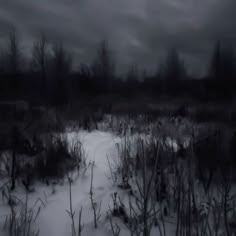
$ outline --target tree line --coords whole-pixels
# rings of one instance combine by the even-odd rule
[[[110,49],[108,42],[102,41],[97,49],[96,56],[91,64],[81,64],[75,67],[72,54],[66,49],[62,42],[50,43],[45,34],[41,33],[39,38],[34,41],[30,55],[26,56],[23,49],[16,30],[12,28],[9,33],[5,43],[1,49],[0,60],[0,100],[19,99],[25,99],[33,102],[44,103],[59,106],[67,104],[75,99],[102,96],[131,98],[144,95],[152,97],[169,96],[188,96],[203,99],[233,98],[236,85],[236,65],[234,52],[232,48],[227,48],[219,42],[216,43],[210,59],[208,72],[206,76],[195,79],[187,73],[185,63],[178,53],[177,49],[173,48],[168,52],[166,58],[160,66],[155,74],[151,75],[140,71],[137,65],[130,65],[127,73],[123,76],[118,76],[116,72],[115,56]]]

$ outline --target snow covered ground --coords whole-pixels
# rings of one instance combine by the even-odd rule
[[[86,153],[87,163],[95,161],[93,186],[94,186],[95,201],[102,201],[102,206],[101,210],[102,216],[101,221],[102,227],[96,230],[96,234],[92,232],[88,232],[93,228],[93,215],[89,197],[90,183],[90,168],[86,171],[84,175],[79,176],[72,184],[72,195],[73,207],[76,212],[76,217],[78,216],[78,212],[81,206],[83,207],[82,217],[82,221],[85,225],[84,230],[84,235],[105,235],[104,218],[105,214],[108,209],[108,204],[111,199],[110,195],[112,191],[111,183],[109,180],[109,169],[107,159],[107,155],[111,156],[116,154],[115,142],[119,142],[119,138],[114,138],[110,133],[96,132],[89,133],[85,132],[78,133],[68,133],[68,140],[72,142],[73,139],[77,137],[82,141],[85,152]],[[36,192],[29,194],[29,205],[34,204],[38,198],[42,199],[45,203],[46,207],[42,207],[42,208],[36,223],[36,227],[41,231],[39,235],[46,236],[60,236],[71,235],[70,219],[66,210],[69,210],[69,187],[67,179],[63,185],[55,185],[54,187],[46,186],[42,184],[37,184],[35,188]],[[0,215],[1,227],[4,223],[6,214],[10,213],[8,207],[5,203],[1,201],[0,206]],[[25,194],[23,189],[17,188],[13,194],[24,200]],[[4,235],[2,231],[0,235]]]
[[[82,144],[86,158],[87,168],[81,169],[79,173],[76,171],[70,174],[73,180],[72,187],[72,202],[75,213],[75,223],[77,228],[79,217],[79,212],[82,206],[82,224],[84,225],[82,235],[87,236],[93,235],[97,236],[108,235],[112,235],[110,223],[107,214],[113,206],[112,196],[116,191],[121,200],[127,203],[128,197],[128,192],[115,186],[112,180],[108,160],[109,159],[110,163],[119,162],[119,149],[121,150],[125,137],[122,138],[115,135],[110,131],[94,131],[90,132],[78,130],[74,131],[72,129],[65,132],[69,143],[72,147],[75,140],[80,140]],[[52,180],[48,186],[39,182],[34,185],[35,191],[29,194],[28,206],[37,210],[40,205],[40,212],[34,225],[35,230],[39,229],[39,236],[71,236],[71,220],[66,210],[70,209],[69,192],[69,184],[67,178],[58,182]],[[91,176],[91,165],[94,161],[93,183],[94,201],[99,205],[101,201],[101,217],[99,220],[97,229],[94,228],[93,211],[89,197]],[[10,208],[7,203],[6,199],[0,198],[0,236],[10,236],[4,231],[3,227],[6,217],[10,212]],[[165,220],[166,232],[167,236],[175,235],[176,217],[170,214]],[[128,136],[131,146],[131,152],[136,151],[138,143],[134,141],[139,137],[148,141],[149,134],[135,135],[130,132]],[[177,151],[179,147],[176,141],[176,137],[170,138],[172,136],[165,136],[165,146]],[[21,183],[17,187],[12,194],[24,202],[26,197],[26,193]],[[130,233],[127,228],[120,219],[113,217],[114,222],[117,222],[121,230],[120,235],[128,236]],[[161,235],[157,227],[153,227],[152,235]],[[5,180],[0,180],[0,189],[3,184]],[[42,200],[43,204],[38,199]]]
[[[78,214],[81,207],[83,208],[82,215],[82,223],[84,224],[83,235],[111,235],[110,225],[106,216],[109,209],[109,205],[112,206],[112,201],[111,194],[117,190],[110,179],[110,171],[107,158],[116,158],[117,152],[116,144],[122,140],[118,137],[114,137],[111,133],[96,131],[90,133],[82,131],[78,133],[74,132],[68,133],[68,140],[72,143],[75,138],[79,138],[83,145],[86,157],[87,164],[95,161],[93,186],[94,190],[94,198],[97,203],[101,202],[101,217],[98,224],[98,229],[94,229],[93,220],[93,213],[89,196],[91,176],[91,168],[88,168],[84,174],[81,173],[79,177],[74,176],[75,179],[72,184],[72,198],[73,208],[76,212],[75,217],[75,222],[78,223]],[[35,187],[35,192],[29,194],[29,206],[33,206],[39,197],[46,205],[41,207],[40,213],[35,224],[35,228],[40,230],[39,236],[62,236],[71,235],[71,222],[67,212],[65,211],[69,209],[69,185],[67,180],[63,183],[52,186],[54,187],[39,183]],[[10,209],[5,202],[1,200],[0,203],[0,225],[1,223],[0,235],[8,235],[3,231],[3,227],[6,215],[10,213]],[[13,194],[24,201],[25,197],[25,192],[23,188],[18,187]],[[125,226],[121,224],[121,235],[128,235],[128,232]]]
[[[110,224],[107,215],[109,208],[113,206],[112,195],[116,191],[123,202],[127,199],[127,192],[117,188],[112,182],[110,170],[107,158],[112,162],[118,159],[118,152],[117,145],[121,143],[122,139],[108,132],[95,131],[91,132],[80,131],[78,132],[67,132],[68,141],[72,144],[75,139],[79,139],[82,143],[86,157],[86,162],[88,167],[85,172],[73,173],[72,194],[72,202],[75,213],[75,223],[78,224],[78,217],[80,208],[82,207],[82,223],[84,226],[82,235],[88,236],[93,235],[97,236],[104,235],[112,235]],[[29,194],[29,206],[33,206],[39,198],[45,203],[45,206],[41,205],[40,213],[34,225],[35,229],[39,229],[39,236],[71,236],[71,220],[66,211],[70,208],[69,195],[69,184],[65,177],[65,181],[55,184],[51,183],[50,186],[40,183],[35,184],[35,192]],[[94,160],[95,163],[94,170],[93,188],[94,192],[94,199],[97,204],[101,203],[101,217],[99,220],[97,229],[94,229],[93,212],[89,196],[91,176],[91,164]],[[3,228],[4,222],[6,217],[10,212],[9,206],[1,198],[0,203],[0,235],[7,235]],[[122,223],[120,219],[114,218],[114,222],[118,222],[121,229],[120,235],[125,236],[130,234],[126,226]],[[21,187],[17,187],[13,194],[24,201],[25,197],[25,190]],[[166,235],[174,235],[175,225],[166,223]],[[159,235],[157,227],[152,230],[152,235]],[[41,204],[38,200],[37,205]],[[167,219],[171,222],[173,219]]]
[[[107,160],[107,156],[108,152],[113,153],[116,151],[113,138],[111,134],[99,132],[88,133],[83,132],[78,135],[82,142],[87,158],[87,164],[91,161],[95,161],[94,176],[94,181],[93,183],[96,202],[102,201],[102,213],[105,213],[110,197],[111,189],[109,179],[108,180],[109,170]],[[61,236],[70,235],[71,230],[70,226],[71,222],[65,209],[69,209],[69,188],[67,183],[63,186],[56,186],[56,193],[47,197],[47,206],[41,213],[38,220],[38,225],[40,228],[40,235],[44,235]],[[78,222],[78,212],[81,206],[83,207],[82,217],[82,221],[85,225],[84,232],[88,231],[93,228],[93,213],[89,197],[90,183],[90,167],[84,175],[77,177],[79,178],[72,183],[72,197],[73,207],[76,212],[76,222]],[[75,133],[71,133],[67,135],[69,139],[73,140],[77,134]],[[95,235],[104,235],[104,232],[99,234],[100,230],[95,230],[99,232]],[[91,232],[86,232],[90,235],[94,234]],[[104,222],[104,219],[100,220]]]

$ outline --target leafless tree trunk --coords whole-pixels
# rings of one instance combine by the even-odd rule
[[[7,65],[9,72],[15,75],[19,72],[20,68],[21,52],[19,40],[17,36],[17,35],[16,31],[14,27],[11,27],[8,38],[7,51],[6,53],[7,55],[8,60]]]
[[[32,51],[32,62],[33,70],[36,70],[40,72],[41,76],[41,88],[43,92],[45,92],[46,86],[46,72],[48,56],[49,52],[48,51],[48,43],[46,37],[44,33],[41,33],[40,38],[36,41],[34,43]]]
[[[65,105],[68,103],[69,97],[69,85],[67,76],[68,76],[71,70],[72,66],[72,57],[70,53],[65,49],[62,43],[58,43],[53,46],[52,50],[51,61],[51,68],[52,76],[51,85],[50,83],[52,94],[51,93],[52,98],[52,102],[56,105]]]
[[[97,53],[97,57],[96,57],[92,67],[93,72],[95,77],[98,77],[100,80],[100,82],[103,87],[104,90],[105,88],[105,92],[111,92],[111,87],[112,79],[114,78],[115,74],[115,65],[111,50],[110,49],[108,44],[107,41],[103,40],[100,44]]]

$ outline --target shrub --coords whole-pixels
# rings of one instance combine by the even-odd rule
[[[59,136],[51,136],[51,137],[46,145],[45,150],[41,155],[37,158],[35,166],[36,172],[39,178],[43,178],[42,179],[50,177],[60,178],[64,177],[67,173],[77,167],[79,169],[82,159],[83,154],[81,144],[80,142],[73,144],[73,146],[71,149],[65,137]]]
[[[179,117],[177,116],[183,117],[187,117],[189,114],[187,106],[183,105],[181,106],[179,106],[175,111],[173,115],[175,117]]]
[[[39,234],[39,230],[34,230],[32,226],[35,222],[39,214],[41,209],[41,205],[37,205],[38,201],[36,201],[34,207],[38,208],[37,209],[31,208],[28,206],[28,196],[26,193],[26,197],[25,202],[21,202],[20,208],[17,212],[17,210],[15,206],[11,206],[11,210],[9,215],[5,217],[7,218],[5,220],[4,228],[7,232],[9,236],[38,236]],[[44,206],[44,204],[41,200],[41,204],[43,204]]]
[[[201,139],[194,144],[194,152],[196,159],[197,176],[200,180],[205,186],[206,190],[208,189],[210,184],[214,177],[219,177],[215,175],[218,171],[223,172],[221,171],[230,173],[232,166],[232,162],[230,154],[230,137],[229,133],[224,130],[220,129],[216,129],[209,132],[207,137]]]

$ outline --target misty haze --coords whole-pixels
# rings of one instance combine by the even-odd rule
[[[236,20],[236,0],[58,0],[0,0],[0,236],[214,236],[236,236]]]

